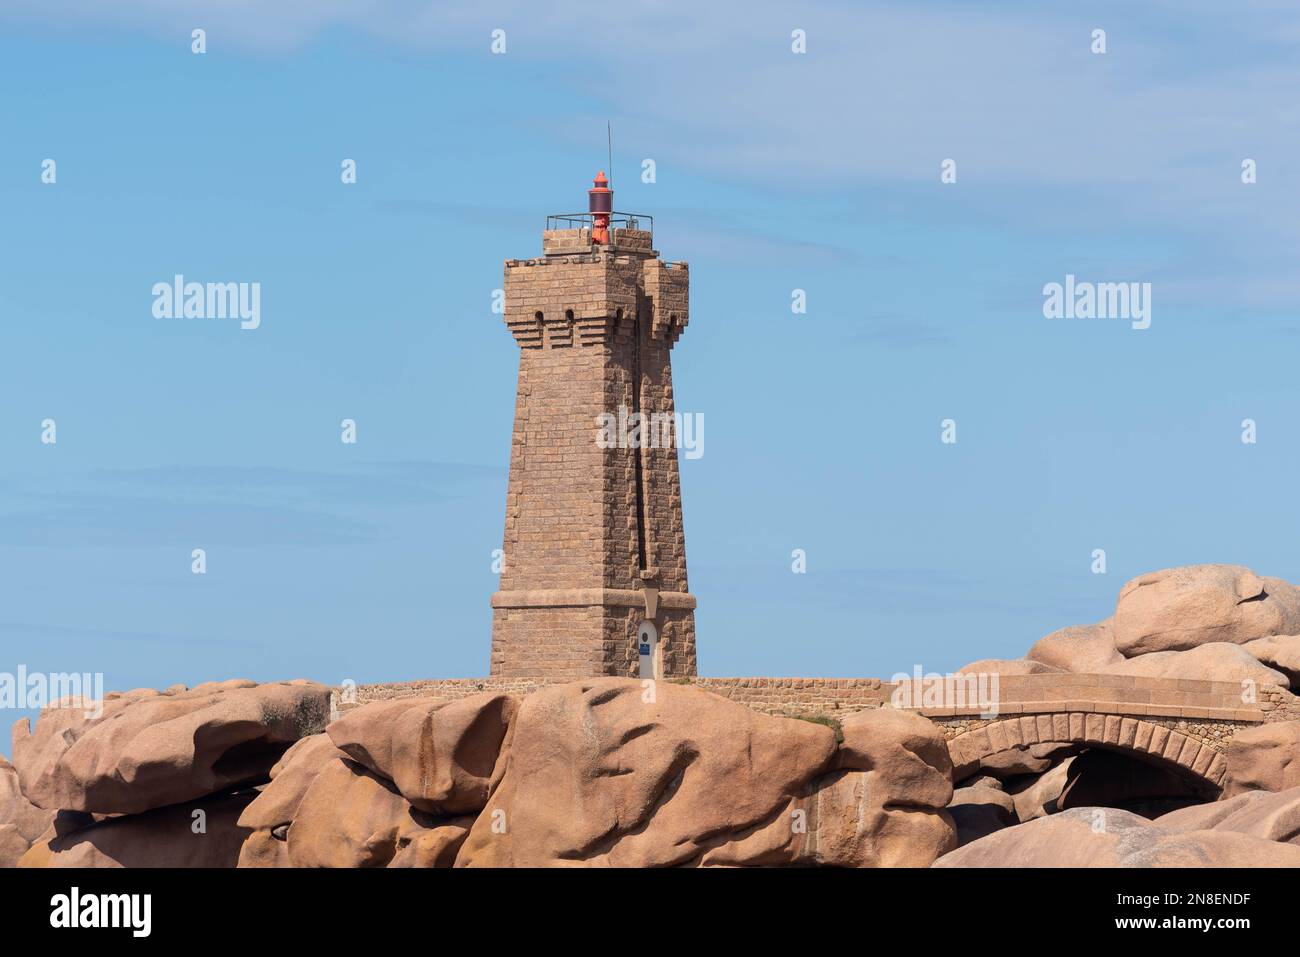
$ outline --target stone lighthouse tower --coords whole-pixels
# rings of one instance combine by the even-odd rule
[[[521,351],[506,507],[503,566],[499,591],[493,595],[491,675],[569,679],[600,675],[667,677],[695,675],[694,596],[688,592],[673,391],[670,352],[688,322],[688,265],[661,261],[654,247],[651,218],[612,212],[612,193],[602,171],[589,193],[589,213],[549,217],[542,239],[542,257],[505,261],[505,321]]]

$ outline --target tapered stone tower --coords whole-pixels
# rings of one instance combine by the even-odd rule
[[[694,597],[688,592],[677,446],[661,427],[675,420],[670,351],[687,324],[689,279],[686,264],[662,262],[653,248],[650,218],[612,212],[612,196],[602,172],[590,192],[590,213],[550,217],[543,233],[541,258],[505,261],[505,320],[521,351],[505,518],[504,559],[499,591],[493,595],[492,676],[572,678],[600,675],[671,677],[695,675]],[[646,426],[635,430],[638,413]]]

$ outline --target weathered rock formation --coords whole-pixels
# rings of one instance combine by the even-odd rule
[[[1064,669],[1026,658],[1018,659],[984,659],[964,665],[957,673],[962,674],[997,673],[1003,675],[1023,675],[1059,673]]]
[[[1236,736],[1227,757],[1227,774],[1224,787],[1224,797],[1231,797],[1253,790],[1280,791],[1300,787],[1300,722],[1277,722],[1242,730]]]
[[[508,695],[490,693],[450,703],[423,698],[401,699],[361,708],[331,725],[327,733],[338,749],[379,776],[394,782],[402,796],[418,809],[434,814],[451,815],[478,811],[484,806],[495,767],[517,706],[516,700]]]
[[[1241,647],[1266,666],[1285,675],[1293,688],[1300,688],[1300,635],[1278,635],[1253,640],[1245,643]]]
[[[1013,798],[1002,789],[984,786],[972,786],[957,789],[947,809],[956,826],[958,846],[963,846],[997,831],[1018,823],[1016,808]]]
[[[457,861],[458,866],[548,866],[576,864],[622,866],[827,864],[842,866],[924,866],[954,843],[954,827],[943,810],[951,795],[951,766],[942,737],[929,721],[901,711],[860,712],[844,719],[841,746],[829,726],[765,715],[691,688],[659,682],[649,700],[641,682],[610,678],[559,686],[529,696],[520,707],[497,789],[475,823]]]
[[[107,695],[99,715],[85,706],[67,702],[43,711],[33,731],[25,718],[13,730],[13,755],[23,793],[36,807],[113,814],[130,814],[264,782],[272,765],[295,740],[323,729],[329,715],[329,688],[305,681],[260,685],[242,679],[161,692],[146,689]]]
[[[1222,801],[1194,806],[1171,812],[1156,819],[1155,823],[1164,828],[1182,831],[1208,829],[1239,832],[1268,840],[1300,845],[1300,788],[1292,788],[1281,792],[1261,791],[1250,791]]]
[[[88,718],[79,710],[49,709],[31,733],[21,728],[18,767],[7,770],[6,853],[24,867],[231,867],[672,866],[804,865],[855,866],[926,866],[955,845],[955,827],[945,808],[952,796],[951,765],[942,733],[922,716],[888,709],[848,715],[839,725],[769,716],[692,687],[609,678],[556,686],[521,699],[490,692],[451,702],[416,697],[368,704],[324,727],[325,689],[304,682],[259,686],[244,682],[115,697],[101,717]],[[52,807],[42,810],[23,798],[20,783]]]
[[[1163,651],[1144,654],[1098,669],[1105,673],[1176,679],[1241,682],[1250,681],[1261,686],[1273,685],[1286,688],[1288,681],[1286,675],[1264,665],[1243,646],[1224,642],[1211,642],[1182,651]]]
[[[960,849],[946,856],[935,866],[1098,866],[1293,865],[1291,849],[1271,847],[1267,842],[1294,843],[1300,826],[1300,721],[1282,720],[1233,729],[1221,791],[1174,763],[1156,758],[1145,761],[1101,746],[1085,745],[1053,751],[1042,745],[997,751],[965,764],[950,810],[958,826]],[[1019,675],[1057,671],[1077,675],[1100,674],[1178,680],[1230,682],[1241,686],[1244,707],[1270,687],[1300,689],[1300,589],[1280,579],[1261,577],[1241,566],[1203,565],[1165,570],[1138,577],[1123,585],[1112,620],[1056,630],[1032,645],[1024,659],[976,661],[961,671]]]
[[[1278,578],[1261,578],[1244,566],[1209,564],[1168,569],[1139,576],[1126,583],[1120,591],[1113,623],[1117,649],[1127,657],[1161,651],[1179,651],[1214,642],[1241,644],[1267,636],[1296,634],[1300,629],[1300,589]]]
[[[78,868],[145,867],[164,868],[229,868],[237,865],[242,845],[250,833],[236,824],[241,813],[257,793],[250,790],[237,793],[218,795],[132,814],[90,822],[72,821],[65,833],[52,826],[16,864],[20,867]]]
[[[1121,663],[1124,659],[1116,647],[1112,620],[1108,619],[1097,624],[1066,627],[1046,635],[1033,645],[1026,654],[1026,658],[1070,673],[1095,673],[1105,671],[1107,667]]]
[[[1120,809],[1092,807],[1072,809],[998,831],[963,846],[937,860],[934,867],[1300,867],[1300,846],[1258,835],[1262,833],[1289,833],[1286,826],[1260,823],[1270,814],[1262,810],[1247,824],[1244,809],[1234,828],[1232,815],[1212,824],[1195,817],[1176,819],[1177,812],[1154,821]],[[1273,820],[1288,812],[1271,807]]]
[[[1300,690],[1300,634],[1300,588],[1280,579],[1260,577],[1246,567],[1230,565],[1195,565],[1139,575],[1122,586],[1114,616],[1096,624],[1070,626],[1048,634],[1033,645],[1022,659],[983,659],[960,668],[959,673],[997,673],[1004,676],[1061,672],[1076,674],[1110,674],[1160,678],[1242,682]]]
[[[1300,857],[1300,709],[1285,688],[1300,675],[1300,590],[1239,566],[1172,568],[1125,584],[1113,620],[1051,632],[1019,659],[984,659],[961,669],[968,674],[1017,676],[1006,714],[990,721],[986,706],[897,710],[883,697],[838,699],[807,720],[770,714],[692,685],[600,677],[524,690],[510,687],[374,700],[330,720],[330,690],[305,680],[261,685],[240,680],[108,695],[101,711],[67,700],[14,727],[14,765],[0,759],[0,867],[161,867],[836,866],[1298,866]],[[1209,703],[1179,697],[1208,679],[1219,683]],[[1042,710],[1057,700],[1022,695],[1063,691],[1059,713]]]
[[[56,812],[36,807],[23,794],[20,788],[17,771],[7,760],[0,756],[0,867],[13,867],[16,863],[50,826]]]

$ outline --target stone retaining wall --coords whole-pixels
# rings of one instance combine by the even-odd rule
[[[752,678],[663,678],[671,683],[692,685],[766,713],[804,716],[852,712],[877,708],[888,702],[893,686],[876,678]],[[507,678],[495,677],[481,678],[441,679],[400,683],[378,684],[336,689],[336,706],[344,710],[367,702],[417,695],[426,695],[456,699],[487,691],[527,694],[549,685],[565,683],[566,679],[544,678]]]
[[[1264,714],[1265,721],[1293,721],[1300,720],[1300,698],[1284,689],[1278,688],[1266,688],[1260,693],[1258,707]]]
[[[373,701],[425,695],[454,700],[489,691],[523,695],[534,692],[552,683],[558,683],[545,678],[511,678],[510,677],[440,679],[406,682],[343,686],[334,688],[335,710],[343,710]]]
[[[874,710],[888,702],[892,686],[875,678],[696,678],[691,683],[702,689],[766,713],[803,716],[841,713],[845,714],[863,710]]]
[[[998,715],[1011,715],[1066,712],[1112,714],[1218,725],[1281,720],[1300,720],[1300,700],[1282,688],[1260,688],[1257,703],[1242,703],[1240,686],[1236,683],[1110,675],[999,675],[996,699]],[[690,684],[763,712],[799,716],[847,714],[888,704],[896,693],[917,711],[940,722],[945,718],[978,719],[985,710],[974,683],[935,689],[933,683],[910,681],[897,684],[874,678],[665,678],[673,683]],[[368,701],[415,695],[430,695],[453,699],[493,690],[524,695],[564,679],[490,677],[434,680],[360,686],[337,690],[337,702],[342,709]],[[955,676],[959,679],[978,680],[978,676]],[[926,694],[938,691],[938,700]]]

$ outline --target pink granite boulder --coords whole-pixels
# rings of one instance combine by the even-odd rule
[[[1026,658],[1071,673],[1096,673],[1125,660],[1116,647],[1112,619],[1108,619],[1097,624],[1072,626],[1060,629],[1045,636],[1035,643],[1026,654]]]
[[[520,705],[500,780],[457,857],[457,866],[664,866],[701,864],[708,855],[769,827],[774,831],[734,863],[756,863],[775,857],[789,859],[784,844],[794,839],[806,817],[791,806],[829,766],[837,746],[832,728],[810,722],[769,716],[701,690],[660,681],[649,685],[633,679],[596,678],[543,689],[525,698]]]
[[[1223,797],[1231,797],[1251,790],[1284,791],[1300,786],[1300,721],[1280,721],[1239,729],[1235,734],[1231,745],[1226,754],[1226,773],[1223,789]]]
[[[485,806],[491,781],[518,705],[515,698],[501,693],[484,693],[449,702],[427,697],[406,698],[372,703],[350,711],[328,727],[327,734],[340,751],[392,783],[413,806],[432,814],[448,816],[478,812]]]
[[[1004,829],[952,851],[935,862],[935,867],[1044,868],[1077,867],[1095,868],[1254,867],[1285,868],[1300,867],[1300,846],[1272,841],[1246,833],[1226,830],[1169,830],[1131,812],[1107,808],[1076,808]]]
[[[1202,644],[1186,651],[1168,651],[1143,654],[1103,668],[1105,673],[1156,678],[1230,682],[1236,684],[1248,683],[1256,688],[1268,686],[1287,687],[1287,676],[1264,665],[1243,646],[1224,642]]]
[[[329,714],[329,689],[313,682],[299,681],[259,685],[250,681],[233,680],[159,692],[145,689],[106,697],[100,715],[87,714],[86,707],[64,705],[42,711],[33,731],[25,718],[14,726],[13,754],[22,791],[33,804],[43,808],[131,814],[266,781],[270,768],[294,741],[323,730]]]
[[[0,755],[0,868],[13,867],[21,856],[37,841],[50,825],[56,812],[36,807],[24,797],[20,790],[17,772],[4,757]]]
[[[237,864],[242,846],[250,832],[238,824],[239,815],[255,796],[252,790],[181,803],[140,813],[104,819],[59,834],[53,826],[17,863],[20,868],[233,868]]]
[[[1121,589],[1113,621],[1116,648],[1127,657],[1154,652],[1188,650],[1204,644],[1220,642],[1242,644],[1262,637],[1300,633],[1300,588],[1278,578],[1263,578],[1241,565],[1206,564],[1167,569],[1139,576],[1126,583]]]

